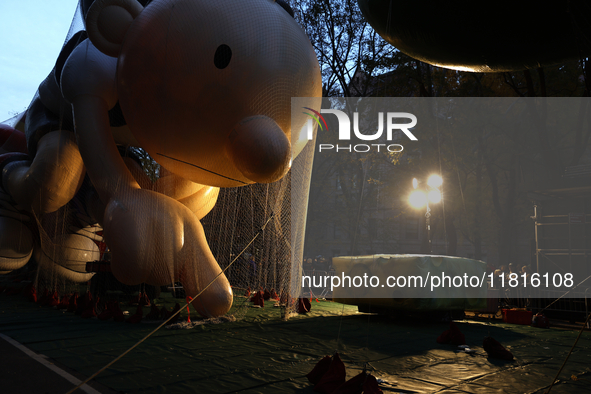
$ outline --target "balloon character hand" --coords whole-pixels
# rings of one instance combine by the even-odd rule
[[[214,282],[191,303],[199,313],[207,317],[223,315],[229,310],[232,304],[232,291],[229,283],[208,247],[203,227],[193,212],[177,201],[165,195],[143,189],[130,189],[112,197],[106,207],[104,219],[104,234],[112,253],[112,271],[116,278],[124,284],[133,285],[144,283],[158,286],[181,281],[187,294],[194,297],[212,281]]]

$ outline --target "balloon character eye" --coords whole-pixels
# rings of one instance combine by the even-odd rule
[[[214,57],[214,65],[219,69],[223,69],[227,67],[230,62],[232,55],[231,49],[228,45],[222,44],[216,50]]]

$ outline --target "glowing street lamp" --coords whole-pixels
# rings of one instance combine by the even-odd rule
[[[440,175],[435,174],[433,174],[428,178],[427,183],[428,185],[433,188],[438,188],[442,185],[443,181],[443,180]]]
[[[442,197],[441,192],[437,189],[432,189],[434,190],[430,190],[427,194],[428,197],[427,200],[432,203],[436,203],[434,204],[441,202]]]
[[[443,183],[441,176],[434,174],[428,177],[426,188],[425,186],[423,190],[419,189],[419,181],[414,177],[412,182],[414,190],[409,194],[409,203],[413,208],[418,209],[426,208],[426,214],[425,212],[427,235],[429,246],[429,253],[432,253],[432,245],[430,233],[430,225],[431,209],[428,203],[436,204],[442,201],[442,195],[439,189]]]
[[[428,197],[426,193],[424,191],[420,190],[413,190],[409,196],[409,202],[412,207],[416,209],[420,209],[424,207],[428,204]]]

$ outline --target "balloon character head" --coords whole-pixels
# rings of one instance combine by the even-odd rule
[[[318,97],[322,94],[318,61],[306,35],[294,19],[288,6],[272,0],[153,0],[144,8],[135,0],[97,0],[91,5],[86,21],[89,38],[100,51],[117,59],[116,89],[120,106],[130,130],[139,143],[155,160],[174,173],[193,182],[222,187],[239,186],[257,182],[272,182],[283,177],[290,167],[292,158],[304,147],[292,144],[299,136],[292,135],[290,109],[291,97]],[[307,119],[301,118],[302,127]]]

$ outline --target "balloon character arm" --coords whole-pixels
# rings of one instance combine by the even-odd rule
[[[132,189],[139,189],[140,187],[131,174],[120,155],[112,136],[108,116],[108,110],[116,105],[117,99],[117,93],[115,77],[116,73],[116,59],[105,55],[98,50],[89,40],[85,40],[72,52],[63,68],[61,79],[61,87],[63,95],[72,105],[74,117],[76,137],[81,155],[87,168],[90,177],[102,201],[106,203],[117,194]]]
[[[84,165],[73,135],[68,131],[54,131],[44,135],[38,143],[36,155],[32,160],[14,161],[5,167],[2,174],[2,186],[11,196],[18,205],[39,214],[54,212],[69,202],[75,195],[82,183],[85,172]]]

